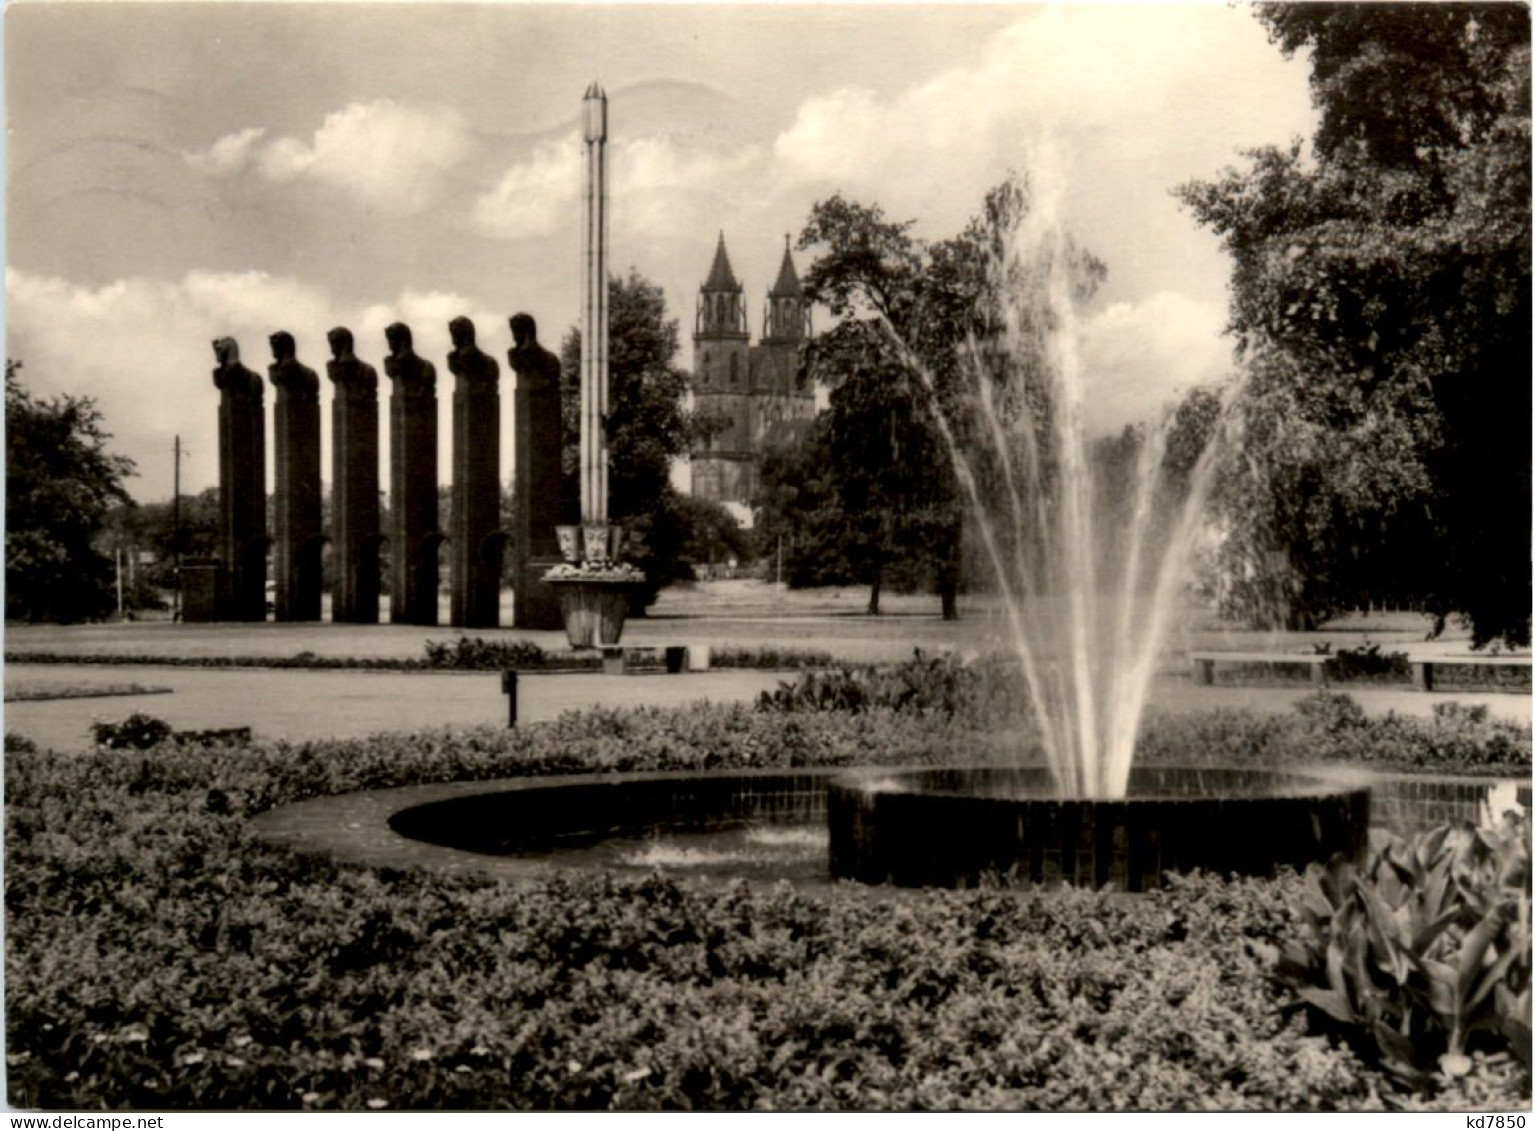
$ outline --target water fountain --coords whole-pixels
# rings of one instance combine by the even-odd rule
[[[927,391],[1002,599],[1006,631],[1047,768],[952,770],[837,781],[828,788],[832,875],[874,882],[947,885],[999,870],[1042,882],[1061,879],[1137,890],[1155,884],[1163,869],[1259,873],[1341,852],[1362,853],[1368,825],[1368,794],[1303,775],[1243,771],[1131,769],[1137,734],[1159,655],[1188,570],[1220,448],[1233,421],[1229,390],[1198,458],[1175,474],[1167,461],[1173,414],[1142,436],[1134,474],[1111,516],[1099,514],[1106,495],[1090,457],[1073,301],[1075,255],[1048,200],[1036,200],[1009,238],[993,272],[1000,330],[995,342],[971,343],[962,366],[960,396],[944,390],[920,358],[896,345]]]

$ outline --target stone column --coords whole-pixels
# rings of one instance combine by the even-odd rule
[[[454,627],[494,627],[498,626],[501,557],[505,536],[500,527],[498,363],[476,346],[474,324],[464,316],[449,323],[454,348],[447,360],[455,379],[453,399],[453,500],[450,535],[452,564],[451,622]]]
[[[220,495],[220,568],[216,603],[218,619],[237,621],[264,621],[266,616],[265,582],[266,566],[264,384],[259,375],[240,364],[237,342],[227,336],[212,343],[219,365],[213,372],[214,383],[221,393],[219,415]]]
[[[328,333],[333,358],[327,365],[329,378],[335,387],[332,411],[332,560],[333,572],[332,621],[377,624],[379,616],[380,562],[379,464],[377,370],[355,357],[353,337],[349,329],[337,327]]]
[[[541,579],[548,569],[562,561],[555,530],[556,525],[577,522],[576,516],[561,514],[565,493],[562,472],[563,423],[560,381],[561,359],[538,343],[536,321],[524,312],[509,319],[515,346],[508,354],[509,366],[516,376],[514,400],[515,464],[513,482],[516,520],[512,535],[517,567],[513,627],[533,629],[559,629],[563,624],[556,592]]]
[[[436,367],[414,353],[410,327],[397,322],[385,330],[390,352],[384,366],[391,383],[390,526],[391,566],[390,620],[400,623],[435,626],[438,622],[438,548],[444,536],[439,528],[438,496]]]
[[[274,359],[269,368],[269,379],[276,391],[274,414],[275,493],[274,505],[275,541],[276,620],[282,621],[317,621],[321,619],[323,538],[320,439],[319,381],[315,371],[297,362],[293,335],[279,330],[269,338]]]

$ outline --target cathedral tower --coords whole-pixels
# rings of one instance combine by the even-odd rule
[[[700,288],[694,335],[694,398],[696,410],[730,419],[730,424],[692,455],[693,495],[718,501],[746,499],[750,492],[751,451],[750,372],[749,338],[743,288],[734,275],[721,231],[709,275]]]
[[[721,233],[709,277],[701,287],[694,339],[694,396],[696,409],[729,418],[730,426],[692,454],[693,496],[748,507],[757,488],[758,463],[765,448],[794,442],[815,415],[814,395],[806,371],[803,352],[811,334],[810,307],[794,266],[787,237],[778,276],[767,297],[760,343],[749,345],[742,286],[732,272]]]

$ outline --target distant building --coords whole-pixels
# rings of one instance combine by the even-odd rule
[[[805,367],[804,347],[811,337],[810,307],[799,281],[786,241],[779,273],[767,296],[760,342],[750,345],[743,285],[735,278],[721,232],[710,273],[700,289],[694,332],[693,393],[696,410],[730,418],[730,426],[691,454],[692,496],[721,502],[738,511],[749,504],[757,487],[760,456],[768,447],[795,442],[816,414],[814,392]]]

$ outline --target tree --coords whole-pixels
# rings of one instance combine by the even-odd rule
[[[848,556],[859,557],[855,531],[850,528],[838,496],[829,435],[830,415],[822,412],[796,443],[768,448],[761,457],[757,495],[754,500],[755,532],[759,556],[773,556],[775,569],[780,565],[789,588],[853,584],[858,576]]]
[[[681,348],[678,320],[667,318],[663,290],[632,269],[627,277],[609,279],[609,411],[605,422],[609,459],[609,519],[626,527],[625,558],[644,571],[649,585],[644,604],[650,604],[659,588],[689,574],[683,551],[691,532],[670,480],[671,462],[719,429],[717,419],[684,408],[689,375],[673,363]],[[561,357],[565,444],[562,463],[568,490],[579,490],[579,402],[581,334],[573,327],[562,342]],[[567,513],[579,510],[577,498],[566,499]]]
[[[987,460],[973,443],[974,366],[979,363],[1000,392],[995,404],[1011,423],[1027,415],[1038,433],[1048,433],[1042,385],[1044,333],[1050,328],[1039,303],[1026,301],[1039,282],[1024,275],[1006,253],[1013,235],[1033,207],[1028,185],[1016,176],[988,192],[980,214],[956,237],[930,245],[912,237],[912,221],[890,222],[881,209],[835,196],[814,205],[798,246],[823,250],[806,272],[805,291],[840,320],[811,346],[813,376],[831,389],[827,451],[847,532],[846,555],[854,570],[871,585],[870,612],[877,612],[882,578],[892,563],[921,561],[932,571],[946,620],[955,618],[965,513],[952,461],[951,443],[983,465]],[[1105,271],[1100,261],[1070,245],[1069,267],[1079,298],[1090,294]]]
[[[751,561],[754,555],[752,540],[729,509],[721,502],[673,493],[671,504],[683,535],[681,558],[683,563],[688,564],[734,561],[737,565]]]
[[[130,554],[146,552],[153,558],[149,564],[130,570],[135,587],[125,590],[125,600],[130,608],[163,608],[161,592],[176,589],[177,550],[183,559],[210,558],[218,554],[220,512],[217,487],[210,487],[195,495],[182,495],[180,502],[178,543],[175,508],[172,501],[141,503],[131,500],[112,505],[105,519],[106,541]]]
[[[1530,190],[1529,13],[1520,5],[1260,4],[1258,14],[1282,52],[1310,51],[1312,96],[1322,116],[1311,146],[1251,150],[1251,167],[1178,190],[1199,220],[1219,234],[1234,260],[1230,325],[1248,372],[1243,459],[1230,469],[1222,511],[1231,527],[1226,571],[1264,592],[1282,594],[1294,624],[1376,597],[1419,603],[1443,618],[1458,611],[1470,620],[1475,643],[1529,641],[1530,593]],[[1261,601],[1241,611],[1261,617]]]
[[[134,473],[133,461],[106,451],[111,435],[103,430],[103,418],[91,399],[65,395],[46,400],[34,398],[20,383],[21,362],[6,360],[6,616],[42,621],[71,622],[105,615],[113,606],[111,561],[93,546],[113,504],[128,501],[122,480]]]

